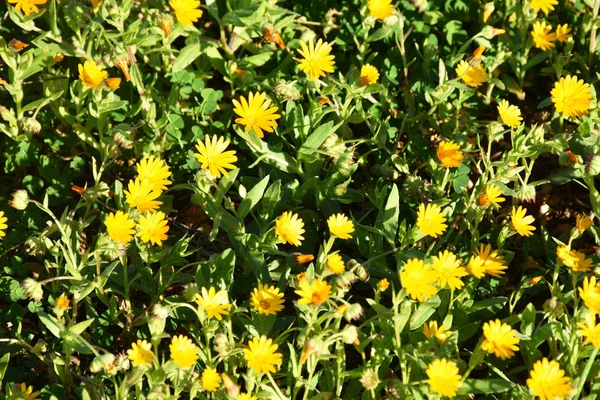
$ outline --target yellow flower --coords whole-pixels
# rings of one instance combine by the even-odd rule
[[[147,342],[146,340],[137,340],[137,343],[132,343],[131,349],[127,350],[128,355],[128,359],[131,360],[134,367],[142,366],[143,367],[151,365],[154,359],[154,354],[152,351],[152,344]]]
[[[92,5],[93,9],[97,9],[102,5],[103,1],[104,0],[90,0],[90,1]]]
[[[312,283],[305,279],[299,282],[300,286],[300,289],[295,291],[295,293],[302,297],[298,300],[298,304],[306,305],[311,304],[318,306],[326,302],[331,294],[332,287],[326,282],[316,277]]]
[[[282,299],[284,295],[274,285],[270,287],[259,283],[258,288],[255,288],[251,296],[251,304],[259,314],[270,315],[275,315],[284,308],[283,305],[284,301]]]
[[[460,146],[452,141],[447,142],[445,141],[439,144],[437,152],[437,156],[438,160],[443,167],[449,168],[458,167],[461,163],[463,159],[463,154],[460,150]]]
[[[579,252],[575,250],[569,250],[568,246],[563,245],[556,248],[558,249],[556,251],[557,256],[564,265],[570,268],[574,272],[588,272],[593,262],[591,259],[587,259],[584,253]]]
[[[84,65],[79,64],[78,68],[80,80],[81,80],[83,85],[93,88],[97,88],[102,82],[108,73],[91,61],[85,61]]]
[[[423,332],[428,339],[434,336],[440,345],[444,343],[449,336],[451,336],[451,332],[446,332],[446,329],[444,325],[441,325],[439,328],[437,321],[432,321],[423,325]]]
[[[476,250],[475,256],[480,258],[483,262],[483,268],[485,273],[497,277],[501,277],[501,275],[505,274],[505,270],[509,267],[505,265],[505,261],[504,257],[499,254],[499,250],[492,250],[490,243],[486,245],[480,244],[480,248]]]
[[[295,257],[295,263],[299,265],[301,265],[312,262],[314,260],[314,256],[311,254],[300,254]]]
[[[366,64],[361,67],[360,76],[361,84],[364,86],[371,85],[377,83],[380,75],[376,67],[369,64]]]
[[[484,11],[482,16],[482,20],[484,24],[487,23],[487,22],[492,14],[495,10],[495,7],[493,2],[488,2],[490,3],[486,3],[484,7]]]
[[[477,256],[472,256],[469,261],[467,265],[467,270],[473,275],[477,278],[480,279],[485,275],[485,262],[481,257]]]
[[[195,155],[196,159],[201,165],[201,169],[209,169],[211,175],[217,178],[221,178],[221,175],[229,176],[227,170],[228,169],[232,170],[236,168],[233,163],[237,161],[236,151],[234,150],[225,151],[230,143],[231,142],[223,137],[212,136],[206,135],[204,144],[200,139],[195,148],[199,151]]]
[[[564,43],[568,41],[568,39],[572,36],[568,33],[571,31],[571,27],[570,29],[567,24],[561,25],[559,24],[556,29],[555,34],[557,40]]]
[[[559,4],[557,0],[531,0],[530,3],[530,7],[536,11],[537,13],[541,10],[547,15],[549,11],[554,10],[554,5],[555,5]]]
[[[591,226],[593,225],[593,223],[592,219],[583,214],[577,214],[576,219],[576,227],[580,233],[581,234]]]
[[[510,358],[515,355],[514,351],[518,351],[519,349],[518,345],[520,340],[516,336],[516,331],[512,329],[510,325],[503,323],[498,319],[487,322],[483,325],[483,331],[485,338],[482,345],[482,349],[490,354],[494,354],[498,357],[504,360]]]
[[[513,207],[511,214],[511,219],[513,227],[519,235],[524,236],[532,236],[536,228],[530,225],[536,220],[533,216],[526,216],[526,210],[520,206],[517,208]]]
[[[447,227],[445,223],[448,220],[444,216],[439,206],[435,204],[428,204],[430,205],[421,204],[418,211],[416,224],[419,230],[426,235],[436,238],[440,235],[444,233]]]
[[[327,268],[332,272],[337,275],[338,275],[345,271],[345,264],[340,254],[336,252],[337,253],[330,254],[327,259]]]
[[[292,212],[285,212],[275,221],[275,232],[279,240],[284,244],[288,243],[295,246],[300,246],[303,239],[304,241],[303,233],[306,231],[303,229],[304,225],[303,220],[296,214],[292,214]]]
[[[436,273],[438,286],[443,289],[448,286],[453,290],[460,289],[464,284],[460,278],[468,275],[468,274],[465,268],[461,266],[461,260],[456,258],[456,255],[447,250],[439,253],[437,256],[432,256],[432,270]]]
[[[408,260],[405,265],[404,271],[400,272],[401,284],[412,299],[421,302],[436,295],[439,290],[433,285],[437,280],[437,274],[431,269],[430,265],[424,265],[423,260],[415,258]]]
[[[522,118],[520,109],[516,106],[508,104],[510,103],[506,100],[501,100],[497,108],[501,119],[504,124],[510,127],[517,127],[521,124]]]
[[[282,354],[276,352],[278,349],[278,345],[273,343],[272,339],[267,338],[266,336],[262,335],[260,339],[255,337],[248,344],[248,348],[243,349],[244,357],[247,362],[248,368],[253,368],[257,374],[264,373],[272,373],[276,372],[276,366],[282,365]]]
[[[465,60],[461,60],[455,69],[457,76],[461,78],[468,86],[475,87],[481,86],[488,79],[488,75],[482,65],[472,66]]]
[[[579,295],[584,302],[585,306],[592,312],[596,314],[600,314],[600,281],[597,284],[596,277],[585,277],[583,283],[583,287],[578,288]]]
[[[117,77],[106,78],[106,86],[110,89],[115,90],[119,88],[120,86],[121,79]]]
[[[227,292],[224,289],[217,292],[215,288],[211,286],[208,290],[204,287],[201,290],[201,294],[196,294],[196,298],[195,300],[199,307],[202,308],[209,318],[215,318],[220,321],[222,320],[222,315],[228,315],[231,305],[228,300]]]
[[[194,365],[198,359],[198,347],[193,343],[191,339],[183,335],[179,335],[172,338],[170,346],[169,345],[171,359],[182,369],[190,367]]]
[[[379,290],[384,291],[390,286],[390,282],[385,278],[381,280],[380,280],[377,285]]]
[[[313,81],[329,73],[334,72],[334,64],[335,66],[334,56],[330,54],[332,48],[330,44],[319,39],[315,47],[314,40],[313,39],[307,44],[302,41],[300,43],[301,47],[298,51],[299,54],[305,58],[293,58],[300,63],[299,68],[308,75],[309,80]]]
[[[68,309],[70,305],[70,301],[68,297],[64,295],[59,296],[55,301],[55,307],[60,310],[64,311]]]
[[[394,10],[394,6],[391,4],[393,0],[368,0],[368,7],[370,15],[380,20],[383,20],[388,17],[392,14]]]
[[[478,200],[480,207],[485,207],[491,204],[497,206],[501,205],[499,203],[505,202],[505,198],[500,196],[504,193],[496,186],[492,184],[487,186],[485,190],[485,193],[479,196]]]
[[[202,17],[203,11],[199,9],[200,5],[200,1],[194,0],[171,0],[169,4],[175,12],[177,20],[184,26],[194,25],[192,24],[198,21],[198,19]]]
[[[0,238],[4,237],[6,234],[5,230],[9,227],[8,226],[6,223],[8,220],[5,216],[4,211],[0,211]]]
[[[556,35],[549,32],[552,30],[552,26],[548,24],[544,21],[536,21],[533,25],[533,29],[531,33],[534,41],[535,47],[540,49],[544,51],[551,49],[555,46],[553,42],[556,40]]]
[[[240,393],[237,398],[239,400],[256,400],[258,399],[254,396],[248,393]]]
[[[13,384],[11,390],[11,396],[7,399],[24,400],[40,400],[39,396],[41,392],[37,391],[33,393],[33,386],[27,387],[26,383],[19,384]]]
[[[576,323],[581,328],[577,331],[579,335],[584,336],[584,344],[591,344],[595,347],[600,347],[600,324],[596,324],[596,316],[592,313],[588,313],[585,319],[585,323]]]
[[[353,222],[348,219],[344,214],[341,213],[330,216],[327,221],[328,227],[332,235],[340,239],[346,240],[352,238],[352,234],[355,230]]]
[[[542,400],[552,400],[561,399],[567,397],[572,388],[569,384],[570,378],[565,376],[565,372],[560,368],[560,364],[554,360],[550,361],[546,358],[535,362],[532,371],[530,371],[530,377],[526,382],[531,391],[534,396],[538,396]]]
[[[137,224],[138,231],[136,235],[145,243],[151,242],[154,245],[162,246],[162,241],[169,239],[166,233],[169,231],[168,221],[165,219],[166,215],[162,212],[154,212],[152,213],[148,213],[139,217],[138,226]]]
[[[239,101],[233,99],[234,111],[240,117],[235,120],[236,124],[244,125],[246,131],[253,129],[260,138],[264,137],[263,130],[272,134],[278,123],[274,121],[282,117],[277,113],[278,109],[277,105],[269,108],[271,104],[271,100],[267,97],[266,93],[256,93],[250,92],[247,100],[242,96]]]
[[[562,77],[555,85],[551,92],[551,99],[555,106],[557,111],[569,117],[579,117],[587,113],[591,106],[593,96],[590,90],[590,85],[574,76],[569,75],[566,77]]]
[[[139,180],[139,177],[134,180],[130,180],[128,186],[128,190],[123,191],[126,197],[126,200],[130,207],[135,208],[142,212],[151,211],[156,211],[163,202],[155,200],[161,195],[161,192],[154,189],[152,182]]]
[[[207,367],[202,373],[201,380],[203,388],[209,392],[215,392],[220,386],[221,378],[215,368]]]
[[[8,0],[8,2],[15,5],[15,10],[18,11],[22,10],[25,15],[29,16],[32,10],[36,13],[40,13],[38,8],[37,5],[45,4],[48,0]]]
[[[106,228],[107,226],[107,231],[111,239],[124,244],[130,242],[135,234],[135,222],[129,218],[128,214],[121,211],[117,211],[116,214],[111,212],[105,221]]]
[[[426,371],[428,378],[428,383],[434,392],[441,396],[451,397],[455,396],[458,388],[461,384],[461,375],[459,374],[459,370],[455,363],[442,358],[434,360],[428,367]]]
[[[169,167],[163,160],[158,157],[151,156],[143,159],[135,165],[140,180],[145,181],[149,181],[152,185],[152,190],[161,192],[167,189],[167,185],[173,183],[167,179],[171,176],[171,172],[169,171]]]

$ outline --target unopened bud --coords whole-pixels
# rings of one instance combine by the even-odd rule
[[[564,312],[564,306],[556,297],[552,297],[546,301],[543,305],[543,311],[547,314],[557,319],[559,319],[563,316]]]
[[[26,296],[30,298],[35,301],[40,301],[43,297],[43,290],[42,285],[38,282],[31,278],[26,278],[21,284]]]
[[[482,17],[483,23],[487,23],[488,20],[491,15],[494,11],[495,10],[495,6],[493,2],[485,3],[483,15]]]
[[[361,305],[357,303],[353,304],[349,304],[344,313],[344,318],[349,322],[356,320],[357,320],[363,315],[364,311]]]
[[[342,331],[342,340],[347,344],[353,344],[358,338],[358,329],[356,326],[352,325],[346,325]]]
[[[13,199],[8,202],[10,206],[18,210],[24,210],[28,207],[29,199],[28,194],[26,190],[21,189],[12,193],[12,195]]]
[[[360,379],[360,381],[363,387],[368,391],[376,389],[380,382],[379,378],[376,372],[371,369],[366,369],[363,373]]]
[[[22,122],[21,126],[22,130],[26,133],[33,134],[38,134],[41,130],[41,125],[36,119],[32,118],[27,118]]]
[[[111,371],[114,367],[114,363],[116,358],[113,354],[107,353],[109,354],[102,354],[95,357],[89,367],[90,371],[95,374],[104,371]]]

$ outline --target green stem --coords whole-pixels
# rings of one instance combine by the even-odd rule
[[[595,361],[597,355],[600,349],[600,347],[595,347],[590,357],[587,362],[578,382],[576,395],[573,398],[573,400],[578,400],[583,390],[586,380]]]
[[[280,389],[276,383],[275,382],[271,374],[272,373],[267,373],[267,376],[273,388],[277,394],[280,400],[285,400],[286,398],[282,393]]]

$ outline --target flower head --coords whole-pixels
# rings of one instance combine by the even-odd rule
[[[331,291],[332,287],[326,282],[316,277],[312,283],[305,279],[299,282],[300,289],[294,292],[301,297],[298,301],[298,304],[306,305],[311,304],[318,306],[326,302],[329,298],[332,292]]]
[[[215,392],[220,386],[221,380],[220,376],[216,370],[211,367],[207,367],[202,373],[201,377],[202,387],[209,392]]]
[[[111,239],[124,244],[130,242],[135,234],[135,222],[129,218],[128,214],[122,211],[118,211],[115,213],[110,213],[106,219],[105,224],[107,228],[107,231]]]
[[[217,292],[215,288],[211,286],[208,290],[204,287],[201,290],[201,294],[197,294],[195,300],[199,307],[202,308],[209,318],[215,318],[221,322],[223,315],[228,315],[231,305],[228,300],[227,292],[224,289]]]
[[[147,342],[146,340],[138,340],[137,343],[132,343],[131,349],[127,350],[128,357],[131,361],[134,367],[139,367],[150,366],[154,359],[154,354],[152,351],[152,344]]]
[[[576,219],[576,227],[578,230],[580,234],[581,234],[593,225],[593,220],[587,216],[583,214],[577,214]]]
[[[555,34],[557,40],[561,42],[566,43],[571,36],[569,33],[571,31],[571,27],[570,29],[567,24],[559,25],[561,24],[559,24],[556,29]]]
[[[390,282],[385,278],[381,280],[377,283],[377,285],[378,289],[382,291],[386,291],[390,284]]]
[[[520,109],[516,106],[508,104],[510,103],[506,100],[501,100],[497,108],[501,119],[504,124],[510,127],[517,127],[521,124],[522,118]]]
[[[437,321],[428,321],[430,322],[423,325],[423,332],[428,339],[435,337],[439,344],[442,345],[451,334],[451,332],[446,332],[446,326],[442,325],[438,327]]]
[[[474,87],[478,87],[488,80],[488,75],[482,65],[472,66],[465,60],[461,60],[455,69],[456,74],[460,78],[469,86]]]
[[[29,16],[32,10],[36,13],[40,13],[38,8],[37,5],[45,4],[48,0],[8,0],[8,2],[15,5],[15,10],[20,11],[22,10],[25,15]]]
[[[314,256],[311,254],[300,254],[296,256],[294,260],[297,265],[301,265],[309,263],[313,261],[314,260]]]
[[[369,64],[366,64],[361,67],[360,76],[361,84],[364,86],[371,85],[377,83],[380,75],[376,67]]]
[[[559,259],[564,265],[568,267],[574,272],[588,272],[594,260],[586,258],[584,253],[573,250],[569,250],[568,247],[563,245],[558,247],[556,252]]]
[[[119,88],[120,86],[121,79],[117,77],[111,77],[106,79],[106,86],[110,89],[115,90]]]
[[[324,76],[328,73],[334,72],[334,64],[335,66],[334,56],[330,54],[332,48],[330,44],[319,39],[316,45],[314,44],[314,40],[312,40],[307,44],[302,41],[300,42],[301,48],[298,52],[303,58],[295,58],[293,59],[299,62],[299,68],[308,75],[308,79],[312,81]]]
[[[557,111],[568,117],[579,117],[587,113],[590,108],[593,97],[590,89],[590,85],[579,79],[575,76],[569,75],[565,77],[561,77],[559,81],[555,83],[555,85],[551,92],[551,99],[555,106]]]
[[[400,274],[401,282],[403,287],[413,300],[417,300],[421,302],[436,295],[438,290],[434,285],[437,280],[437,274],[431,269],[430,265],[425,265],[422,259],[413,258],[408,260],[405,265],[404,270]]]
[[[123,191],[126,197],[126,200],[130,207],[135,208],[142,212],[151,211],[156,211],[163,202],[155,200],[161,195],[161,191],[155,191],[152,182],[148,181],[142,181],[139,177],[134,180],[130,180],[128,186],[128,190]]]
[[[102,68],[91,61],[85,61],[85,63],[78,66],[79,74],[80,79],[83,85],[88,87],[95,88],[99,87],[104,79],[109,73],[105,71]]]
[[[486,274],[491,275],[497,277],[501,277],[505,272],[505,270],[509,267],[505,265],[505,261],[504,256],[500,255],[499,250],[492,250],[490,243],[485,246],[482,243],[475,253],[475,256],[481,259],[483,263],[483,270]]]
[[[350,239],[352,238],[352,234],[355,230],[353,222],[348,219],[348,217],[341,213],[330,216],[327,221],[328,226],[330,231],[332,235],[344,240]]]
[[[192,24],[198,21],[198,19],[202,17],[203,11],[199,9],[200,7],[200,1],[196,0],[171,0],[169,4],[175,12],[176,17],[179,22],[184,26],[194,25]]]
[[[103,0],[90,0],[90,4],[91,3],[94,10],[98,9],[102,4],[103,2]]]
[[[485,338],[481,348],[491,354],[494,354],[503,360],[514,356],[514,352],[519,350],[518,344],[520,340],[516,336],[516,331],[512,329],[510,325],[503,323],[498,319],[487,322],[483,325],[483,331]]]
[[[300,246],[303,239],[304,241],[303,233],[304,235],[304,222],[298,215],[288,211],[283,213],[275,222],[275,232],[279,240],[284,244],[288,243],[295,246]]]
[[[167,190],[167,185],[173,183],[167,179],[171,176],[168,165],[163,160],[157,157],[152,156],[142,159],[136,166],[139,179],[143,181],[149,181],[152,185],[154,191],[161,191]]]
[[[191,339],[183,335],[182,335],[172,337],[171,343],[169,347],[170,351],[171,359],[182,369],[190,367],[194,365],[198,359],[198,347],[193,343]]]
[[[246,131],[253,130],[260,138],[264,137],[263,130],[270,133],[275,132],[273,128],[277,126],[276,120],[280,118],[280,115],[275,113],[279,110],[277,106],[270,107],[271,101],[265,93],[256,93],[250,92],[247,100],[242,96],[239,101],[233,99],[234,111],[239,117],[235,121],[237,124],[244,125]]]
[[[6,223],[8,219],[5,216],[4,211],[0,211],[0,238],[4,237],[6,234],[5,230],[9,227],[8,226]]]
[[[55,307],[59,310],[64,311],[68,309],[69,309],[70,303],[69,299],[66,295],[62,295],[56,299],[55,302]]]
[[[148,213],[139,217],[139,221],[137,226],[138,230],[136,235],[145,243],[151,242],[154,245],[162,246],[162,241],[169,239],[166,233],[169,231],[168,221],[165,219],[166,215],[162,212],[154,212],[152,213]]]
[[[463,154],[460,150],[460,146],[452,141],[448,142],[444,141],[439,144],[437,152],[437,158],[441,165],[447,168],[451,168],[458,167],[461,163],[463,158]]]
[[[578,334],[584,337],[584,344],[591,344],[595,347],[600,347],[600,324],[596,324],[596,316],[592,313],[587,313],[584,323],[577,323],[578,327],[579,327]]]
[[[592,276],[593,277],[585,277],[583,283],[583,287],[578,288],[579,294],[585,305],[590,311],[596,314],[600,314],[600,282],[596,282],[596,277]]]
[[[570,378],[565,376],[565,372],[560,368],[560,364],[554,360],[550,361],[546,358],[535,362],[532,371],[530,371],[530,377],[526,382],[531,391],[534,396],[538,396],[542,400],[552,400],[565,398],[571,390]]]
[[[251,303],[254,308],[259,314],[270,315],[274,315],[283,309],[283,298],[284,294],[280,293],[279,289],[274,286],[270,286],[259,284],[257,289],[256,287],[251,295]]]
[[[460,289],[464,284],[460,278],[468,275],[468,274],[465,268],[461,266],[461,260],[456,258],[455,254],[447,250],[446,250],[432,257],[432,268],[437,276],[437,283],[440,288],[444,288],[448,286],[453,290]]]
[[[530,3],[530,7],[533,9],[538,13],[541,9],[546,15],[550,12],[548,11],[554,10],[554,5],[555,5],[559,4],[557,0],[531,0]]]
[[[552,29],[551,25],[546,23],[546,21],[536,21],[533,25],[533,29],[531,33],[536,48],[538,48],[544,51],[551,49],[555,46],[553,42],[557,39],[555,33],[550,33]]]
[[[383,20],[388,17],[392,14],[394,10],[394,6],[391,4],[393,0],[368,0],[368,7],[370,15],[380,20]]]
[[[340,254],[336,252],[337,253],[330,254],[327,259],[327,268],[332,272],[337,275],[338,275],[345,271],[345,264]]]
[[[26,383],[21,383],[19,384],[13,384],[11,388],[11,395],[7,398],[11,400],[13,399],[17,400],[40,400],[39,396],[41,392],[39,391],[33,392],[33,386],[27,386]]]
[[[239,400],[257,400],[257,398],[249,393],[240,393],[237,398]]]
[[[533,216],[526,216],[526,210],[520,206],[517,208],[513,207],[511,214],[511,219],[513,227],[519,235],[524,236],[532,236],[536,228],[530,225],[536,220]]]
[[[229,176],[227,169],[232,170],[236,168],[233,163],[237,161],[237,158],[235,150],[226,150],[231,141],[222,137],[212,136],[206,135],[203,143],[200,139],[196,145],[197,152],[195,156],[197,160],[201,165],[201,169],[209,169],[211,175],[217,178],[221,178],[221,175]]]
[[[429,379],[428,383],[434,392],[441,396],[454,397],[456,394],[458,388],[461,384],[461,375],[459,374],[459,370],[455,363],[442,358],[434,360],[427,368],[426,373]]]
[[[276,352],[278,349],[278,345],[273,343],[272,339],[266,337],[263,334],[260,339],[255,337],[248,344],[248,348],[243,349],[244,357],[247,362],[249,368],[253,368],[257,374],[264,373],[272,373],[276,372],[276,366],[282,365],[282,354]]]
[[[504,193],[496,186],[492,184],[487,186],[484,194],[480,195],[478,199],[479,204],[481,207],[485,207],[491,204],[497,206],[501,203],[505,201],[505,198],[500,196]]]
[[[426,235],[436,238],[440,235],[444,233],[447,227],[446,218],[443,214],[441,208],[435,204],[428,204],[426,207],[425,204],[421,204],[418,211],[416,224],[419,230]]]

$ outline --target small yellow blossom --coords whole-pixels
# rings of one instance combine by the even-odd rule
[[[191,339],[183,335],[182,335],[172,337],[171,343],[169,347],[170,351],[170,357],[180,368],[184,369],[194,365],[198,359],[198,347],[193,343]]]
[[[215,392],[220,386],[221,380],[220,376],[216,370],[212,367],[208,367],[202,372],[201,379],[202,387],[209,392]]]
[[[447,168],[454,168],[460,166],[463,159],[463,154],[460,150],[460,145],[459,145],[452,141],[444,141],[439,144],[437,152],[437,158],[441,165]]]
[[[131,349],[127,350],[129,360],[131,360],[134,367],[139,367],[150,366],[154,359],[154,354],[152,351],[152,344],[147,342],[146,340],[137,340],[137,343],[132,343]]]
[[[571,391],[572,387],[569,383],[570,379],[560,367],[560,364],[553,360],[549,362],[546,357],[534,363],[532,372],[530,370],[530,377],[526,382],[533,395],[538,397],[542,400],[553,400],[562,399],[568,396]]]
[[[536,21],[533,25],[533,29],[531,33],[536,47],[544,51],[549,50],[555,46],[553,42],[556,40],[556,33],[550,33],[553,27],[545,22],[547,21]]]
[[[578,230],[580,234],[581,234],[587,230],[587,229],[593,225],[593,220],[587,216],[583,214],[577,214],[576,219],[576,227]]]
[[[330,231],[332,235],[344,240],[350,239],[352,238],[352,234],[355,230],[353,222],[348,219],[348,217],[341,213],[330,216],[327,221],[328,226]]]
[[[427,368],[426,373],[429,379],[427,381],[432,390],[440,396],[450,397],[451,398],[455,396],[459,387],[461,386],[461,375],[459,374],[459,370],[455,363],[442,358],[434,360]]]
[[[8,2],[15,5],[15,10],[20,11],[22,10],[24,14],[28,17],[32,11],[36,14],[40,12],[37,6],[38,5],[46,4],[47,0],[8,0]]]
[[[361,67],[360,75],[361,85],[366,86],[371,85],[377,83],[380,75],[376,67],[369,64],[366,64]]]
[[[577,325],[580,329],[578,330],[578,334],[584,337],[584,344],[591,344],[595,347],[600,347],[600,324],[596,324],[596,316],[592,313],[587,313],[584,323],[577,323]]]
[[[176,17],[179,22],[184,26],[189,26],[198,21],[202,16],[203,12],[200,8],[200,1],[196,0],[171,0],[169,4],[175,12]]]
[[[510,127],[517,127],[521,124],[522,118],[520,109],[516,106],[508,104],[510,103],[506,100],[502,100],[497,107],[499,114],[501,119],[504,124]]]
[[[557,40],[561,42],[566,43],[571,36],[570,34],[571,28],[566,24],[561,25],[559,24],[556,29],[555,34]]]
[[[303,234],[305,233],[303,220],[298,215],[291,212],[285,212],[275,221],[275,232],[279,240],[284,244],[288,243],[294,246],[300,246],[302,240],[304,240]]]
[[[425,204],[421,204],[418,211],[416,224],[418,228],[423,234],[431,236],[435,238],[444,233],[447,227],[446,218],[443,214],[441,208],[435,204],[428,204],[426,207]]]
[[[449,336],[451,336],[451,332],[447,332],[444,325],[438,326],[437,321],[428,321],[430,322],[423,325],[423,332],[428,339],[435,337],[437,341],[440,345],[444,343]]]
[[[533,9],[537,12],[541,11],[545,13],[546,15],[550,12],[548,11],[554,10],[554,6],[558,4],[558,0],[530,0],[530,7]]]
[[[78,66],[79,74],[80,79],[83,85],[88,87],[95,88],[99,87],[102,82],[109,73],[105,71],[102,68],[91,61],[85,61],[85,63]]]
[[[575,76],[568,75],[567,77],[562,77],[556,82],[554,87],[551,92],[551,100],[555,105],[557,112],[561,113],[568,117],[579,117],[588,113],[592,103],[593,95],[591,92],[590,85],[579,79]]]
[[[227,293],[224,289],[217,292],[215,288],[211,286],[208,290],[204,287],[201,290],[201,294],[196,294],[196,298],[195,300],[199,307],[207,314],[208,318],[215,318],[220,322],[223,318],[222,316],[229,314],[229,310],[232,306],[229,302]]]
[[[368,7],[370,15],[380,20],[383,20],[388,17],[392,14],[394,10],[394,6],[392,4],[392,0],[368,0]]]
[[[301,40],[300,43],[301,49],[297,51],[305,58],[301,59],[299,58],[294,58],[299,64],[299,68],[308,75],[308,79],[312,81],[324,76],[328,73],[334,73],[335,57],[331,54],[332,46],[320,38],[315,46],[313,39],[307,44]]]
[[[518,234],[522,236],[532,236],[536,228],[530,225],[536,220],[533,216],[526,216],[526,210],[520,206],[517,208],[513,207],[511,214],[511,219],[513,227]]]
[[[482,65],[472,66],[465,60],[461,60],[455,69],[456,74],[460,78],[469,86],[474,87],[478,87],[488,80],[488,75]]]
[[[517,332],[511,328],[511,326],[497,319],[485,323],[483,326],[483,330],[485,339],[482,344],[482,349],[504,360],[510,358],[515,354],[514,352],[519,350],[518,346],[520,339],[516,336]]]
[[[330,254],[327,259],[327,268],[332,272],[337,275],[338,275],[345,271],[345,264],[340,254],[336,252],[337,253]]]
[[[438,278],[437,274],[432,270],[430,265],[425,265],[422,259],[413,258],[407,261],[403,271],[400,274],[401,282],[403,287],[413,300],[417,300],[421,302],[436,295],[439,289],[434,285]]]
[[[377,285],[379,290],[381,291],[385,291],[390,286],[390,282],[385,278],[381,280],[380,280]]]

